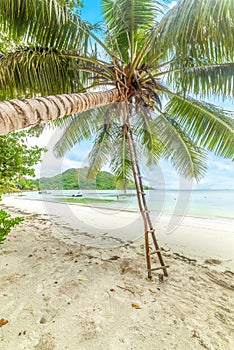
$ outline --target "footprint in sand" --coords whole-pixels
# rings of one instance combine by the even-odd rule
[[[55,338],[51,333],[43,333],[40,338],[39,343],[35,346],[35,350],[51,350],[55,349],[56,345]]]

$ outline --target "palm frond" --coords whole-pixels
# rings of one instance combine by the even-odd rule
[[[232,62],[234,57],[234,49],[233,45],[234,39],[234,4],[233,0],[181,0],[163,17],[158,26],[155,26],[154,33],[154,39],[152,42],[152,53],[159,48],[186,57],[190,57],[194,59],[206,58],[210,61],[220,63],[224,61],[228,62]]]
[[[13,53],[5,53],[0,56],[0,98],[16,98],[28,96],[45,95],[75,92],[79,91],[83,88],[83,84],[87,84],[88,74],[82,72],[79,68],[79,62],[76,60],[71,58],[66,54],[53,49],[46,49],[39,47],[32,47],[18,50]]]
[[[161,157],[163,152],[163,145],[157,133],[158,132],[157,128],[155,131],[155,123],[151,119],[150,113],[145,109],[141,109],[141,111],[137,113],[137,117],[133,124],[134,124],[133,128],[136,141],[139,146],[142,150],[143,154],[147,161],[147,165],[149,166],[153,164],[157,164]]]
[[[98,85],[102,83],[109,84],[113,79],[113,73],[108,67],[108,63],[100,61],[93,57],[86,56],[84,57],[68,51],[59,51],[55,49],[50,49],[37,46],[33,47],[28,47],[19,49],[15,52],[3,53],[0,56],[0,98],[18,98],[21,96],[25,97],[27,93],[28,96],[43,95],[49,95],[63,93],[82,92],[88,87],[93,87],[98,81]],[[90,81],[94,83],[90,86]]]
[[[106,25],[108,29],[106,33],[113,38],[113,46],[116,39],[120,51],[125,62],[129,60],[133,60],[135,55],[147,38],[147,33],[156,21],[156,18],[159,13],[163,13],[165,6],[162,1],[150,0],[145,1],[139,0],[102,0],[102,8]]]
[[[174,72],[172,69],[172,73],[168,75],[168,81],[171,86],[185,94],[191,94],[199,96],[201,98],[218,96],[223,98],[234,97],[234,64],[232,61],[231,63],[197,66],[186,68],[184,67],[180,68],[176,65],[174,65]],[[175,68],[178,67],[178,70]]]
[[[45,129],[46,129],[47,125],[45,124],[39,124],[35,126],[33,126],[27,130],[27,135],[31,137],[31,136],[36,137],[37,137],[41,136]]]
[[[78,115],[69,116],[53,121],[51,125],[53,127],[57,127],[64,128],[64,131],[60,139],[56,144],[54,148],[54,152],[57,157],[62,157],[71,149],[77,144],[85,140],[92,138],[95,134],[103,125],[103,119],[102,115],[103,115],[104,108],[101,107],[96,109],[81,113]]]
[[[107,163],[110,157],[111,151],[111,146],[112,142],[113,134],[111,130],[113,125],[110,124],[106,127],[101,127],[97,133],[96,136],[93,147],[88,156],[89,163],[88,178],[89,179],[93,179],[100,171],[103,166],[103,165]]]
[[[173,96],[165,108],[167,114],[169,114],[172,119],[181,125],[197,145],[226,158],[233,158],[234,152],[234,113],[223,110],[223,109],[206,102],[196,100],[190,97],[184,98],[177,94],[173,94]]]
[[[127,189],[129,181],[130,180],[132,179],[132,167],[129,148],[128,146],[128,142],[125,135],[123,128],[119,124],[115,124],[115,136],[113,144],[114,149],[114,153],[113,151],[110,163],[110,167],[116,179],[117,188],[123,189]]]
[[[202,149],[197,146],[181,126],[179,123],[178,123],[166,113],[162,113],[158,115],[156,120],[154,121],[158,136],[163,145],[163,150],[162,157],[169,160],[176,169],[178,173],[188,178],[194,178],[198,180],[205,174],[206,170],[206,155]]]
[[[84,22],[77,14],[73,14],[68,8],[67,6],[60,6],[59,2],[55,0],[12,0],[8,1],[0,1],[0,31],[8,32],[11,39],[22,37],[22,41],[34,43],[43,47],[51,47],[62,50],[76,49],[83,53],[87,51],[89,32],[87,23]]]

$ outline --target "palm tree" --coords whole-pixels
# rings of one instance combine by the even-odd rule
[[[225,158],[234,158],[233,114],[205,101],[212,96],[224,98],[233,97],[234,87],[234,4],[233,0],[180,0],[176,6],[168,10],[167,0],[101,0],[104,20],[104,31],[101,37],[94,34],[94,28],[66,7],[60,5],[58,0],[13,0],[0,2],[0,32],[11,38],[11,50],[1,52],[0,64],[1,99],[6,101],[0,103],[0,134],[70,115],[56,122],[66,126],[63,137],[56,146],[56,152],[61,155],[84,138],[96,134],[93,150],[90,154],[90,175],[95,175],[108,159],[119,182],[125,185],[132,170],[136,186],[139,205],[144,221],[148,276],[151,277],[150,254],[148,236],[150,232],[165,276],[167,271],[155,237],[144,194],[139,165],[139,148],[150,163],[166,157],[181,175],[198,179],[204,174],[206,153],[210,151]],[[98,87],[104,91],[91,92]],[[114,146],[116,155],[110,156]]]

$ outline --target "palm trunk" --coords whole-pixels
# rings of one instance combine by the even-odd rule
[[[0,135],[5,135],[11,132],[52,120],[66,116],[78,113],[109,104],[118,102],[121,100],[118,89],[108,90],[109,91],[88,93],[70,94],[66,94],[44,97],[39,97],[34,99],[12,100],[0,102]]]

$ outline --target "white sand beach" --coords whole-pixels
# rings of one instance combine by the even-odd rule
[[[146,272],[141,219],[138,214],[129,212],[118,212],[79,206],[8,198],[3,199],[2,207],[14,215],[24,216],[25,220],[11,232],[5,243],[0,246],[0,287],[1,307],[0,318],[9,322],[0,328],[0,350],[66,350],[102,349],[107,350],[144,350],[174,349],[183,350],[192,349],[230,350],[234,348],[234,264],[234,234],[232,230],[231,220],[220,219],[216,220],[186,217],[171,234],[166,231],[170,217],[162,217],[157,224],[159,241],[169,268],[169,278],[160,283],[157,273],[151,282],[146,279]]]

